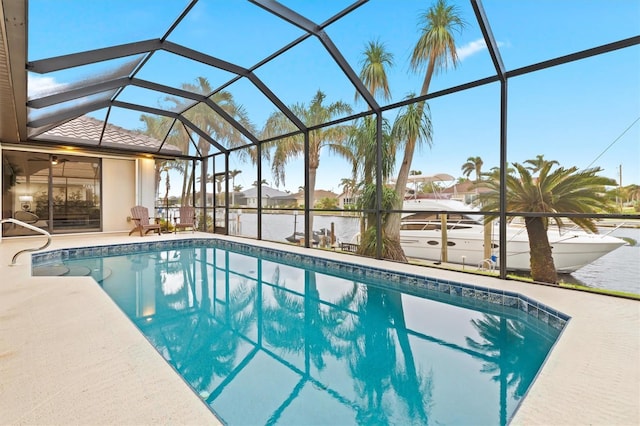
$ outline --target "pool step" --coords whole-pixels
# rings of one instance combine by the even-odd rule
[[[109,268],[96,268],[92,269],[88,267],[79,265],[68,267],[64,265],[46,265],[32,268],[32,276],[90,276],[96,280],[100,284],[112,275],[112,270]]]

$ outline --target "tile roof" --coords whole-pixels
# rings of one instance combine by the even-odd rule
[[[262,186],[262,196],[263,198],[267,197],[271,198],[278,197],[287,197],[290,195],[285,192],[263,185]],[[253,187],[241,192],[246,196],[244,197],[251,198],[255,198],[257,195],[257,187]]]
[[[83,116],[67,122],[44,133],[33,139],[63,142],[130,150],[176,155],[183,153],[178,147],[167,144],[162,145],[162,141],[136,131],[127,130],[121,127],[109,124],[104,129],[104,134],[101,141],[100,136],[103,130],[104,122],[88,116]]]

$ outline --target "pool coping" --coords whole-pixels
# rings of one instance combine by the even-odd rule
[[[394,289],[408,289],[415,288],[444,294],[464,299],[515,308],[558,330],[562,330],[570,317],[562,312],[517,292],[484,287],[441,278],[434,279],[427,276],[363,265],[343,260],[328,260],[318,257],[313,253],[292,253],[281,248],[259,247],[252,243],[208,238],[190,238],[190,239],[136,242],[110,245],[98,245],[75,248],[63,248],[32,254],[32,268],[40,267],[75,259],[96,257],[124,255],[157,250],[173,250],[185,248],[197,248],[207,246],[212,241],[216,244],[216,248],[227,249],[241,254],[254,255],[259,251],[260,257],[266,257],[270,260],[281,261],[291,264],[299,264],[305,267],[321,268],[325,273],[337,273],[354,279],[384,281],[384,286]]]
[[[358,257],[327,251],[233,237],[216,237],[221,240],[245,243],[292,253],[309,254],[330,261],[352,262],[382,270],[390,269],[420,276],[428,275],[433,278],[477,285],[494,290],[519,293],[525,297],[539,302],[571,317],[547,361],[512,420],[511,424],[635,424],[640,423],[640,359],[638,355],[640,346],[640,303],[631,300],[502,280],[491,277],[472,275]],[[61,302],[51,299],[34,301],[33,293],[53,285],[55,278],[29,276],[30,261],[18,268],[8,268],[1,265],[2,275],[17,278],[16,282],[1,286],[0,291],[0,315],[7,315],[6,295],[21,290],[22,301],[30,301],[32,309],[40,309],[42,304]],[[140,242],[140,237],[128,237],[124,235],[95,235],[70,238],[55,238],[51,249],[86,245]],[[15,423],[30,423],[24,419],[38,419],[45,423],[62,422],[70,418],[61,414],[54,415],[42,407],[35,407],[29,416],[0,418],[0,422]],[[99,410],[89,412],[77,409],[79,417],[72,417],[77,422],[121,423],[128,417],[123,413],[105,413]],[[16,248],[34,244],[27,241],[4,241],[0,243],[0,261],[7,263]],[[17,381],[34,380],[41,384],[52,377],[33,377],[33,371],[10,371]],[[0,344],[0,353],[14,351],[18,357],[23,355],[12,343],[13,328],[8,328],[9,339]],[[29,395],[11,395],[0,391],[0,413],[11,402]],[[144,242],[161,239],[212,238],[207,234],[183,235],[178,236],[146,237]],[[120,312],[111,312],[108,319],[121,328],[131,327]],[[23,333],[38,335],[38,330],[30,330],[26,314],[12,322],[19,324],[28,323],[18,330]],[[175,390],[173,394],[190,401],[191,390],[182,382],[183,390]],[[175,400],[169,403],[160,399],[151,404],[157,408],[167,409],[176,405]],[[90,292],[90,297],[103,304],[106,297],[98,292]],[[137,423],[152,423],[149,419],[139,414]],[[131,416],[136,412],[145,412],[142,407],[132,407]],[[48,375],[53,376],[59,367],[54,365]],[[136,394],[134,390],[117,389],[124,393]],[[64,397],[57,399],[58,404],[68,403]],[[9,389],[20,394],[21,389],[17,386]],[[88,398],[87,404],[92,404],[90,395],[80,395]],[[146,345],[150,346],[143,336],[138,336]],[[7,360],[0,356],[0,367]],[[116,340],[132,337],[118,335]],[[62,322],[59,317],[48,320]]]

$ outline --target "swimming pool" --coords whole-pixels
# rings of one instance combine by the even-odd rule
[[[426,424],[430,423],[477,424],[505,424],[512,416],[568,318],[561,313],[515,293],[492,291],[467,285],[306,256],[225,241],[196,239],[59,250],[32,256],[33,271],[37,274],[56,269],[56,274],[92,275],[156,348],[226,424]]]

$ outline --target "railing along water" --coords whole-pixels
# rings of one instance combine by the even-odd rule
[[[36,248],[24,249],[19,251],[13,256],[12,261],[10,266],[15,265],[19,255],[26,252],[31,252],[45,249],[50,245],[52,237],[50,233],[42,229],[21,221],[13,218],[6,219],[0,220],[0,224],[8,223],[12,223],[23,227],[47,236],[47,241],[42,247]]]

